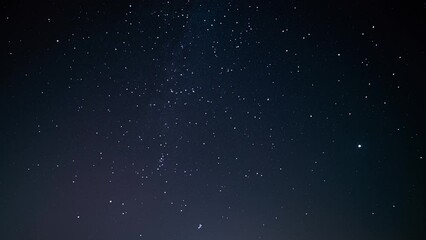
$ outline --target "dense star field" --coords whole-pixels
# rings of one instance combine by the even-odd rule
[[[55,240],[61,239],[226,240],[311,240],[426,239],[425,133],[424,82],[425,78],[425,4],[417,1],[266,1],[238,0],[134,1],[13,1],[1,3],[1,46],[0,239],[26,239]]]

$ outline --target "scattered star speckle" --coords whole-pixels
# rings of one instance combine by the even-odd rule
[[[360,239],[423,239],[425,235],[425,125],[423,80],[425,55],[424,10],[414,1],[313,1],[253,1],[152,0],[123,2],[110,0],[78,1],[7,1],[2,3],[1,104],[1,129],[0,206],[2,239],[106,239],[160,239],[183,240],[199,239],[248,240],[317,239],[321,240]]]

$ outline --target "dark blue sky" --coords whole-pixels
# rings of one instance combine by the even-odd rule
[[[13,2],[1,4],[2,48],[1,67],[0,217],[0,232],[3,239],[134,239],[185,240],[380,239],[424,239],[426,226],[424,160],[424,103],[425,9],[421,3],[378,1],[190,1],[86,1]]]

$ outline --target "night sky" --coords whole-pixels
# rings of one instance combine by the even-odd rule
[[[177,1],[13,1],[1,3],[0,196],[0,239],[26,239],[55,240],[63,239],[224,240],[286,240],[425,239],[426,234],[425,93],[425,4],[420,1],[258,1],[244,0],[210,1],[195,0]]]

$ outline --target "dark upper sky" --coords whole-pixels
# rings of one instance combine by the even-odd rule
[[[426,226],[424,145],[425,141],[424,88],[421,83],[425,78],[425,8],[423,2],[353,1],[187,1],[31,1],[15,1],[1,4],[1,50],[0,235],[2,239],[91,239],[202,240],[397,239],[424,239]]]

